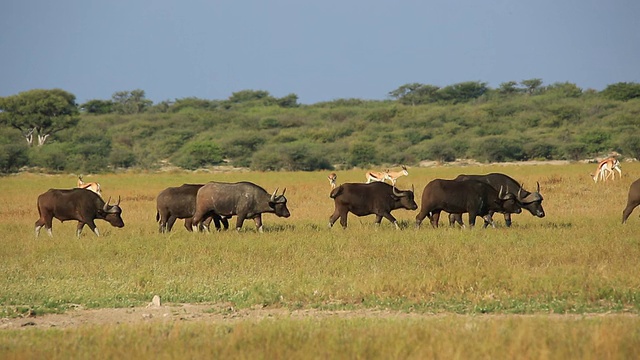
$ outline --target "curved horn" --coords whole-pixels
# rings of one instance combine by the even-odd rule
[[[398,196],[396,197],[401,197],[406,196],[405,194],[401,192],[397,192],[397,190],[395,186],[392,187],[393,191],[393,195]]]
[[[276,194],[278,190],[278,188],[276,188],[276,189],[271,196],[270,201],[271,202],[275,202],[276,196]]]
[[[538,194],[540,191],[540,186],[538,181],[537,183],[537,190]]]
[[[499,199],[504,200],[510,199],[509,198],[508,186],[506,192],[504,190],[503,186],[500,186],[499,194],[498,195]]]
[[[285,196],[284,195],[286,191],[286,188],[284,188],[282,193],[281,196]]]
[[[412,184],[411,192],[415,194],[414,185]]]
[[[107,202],[105,203],[103,207],[103,211],[108,212],[109,207],[110,197],[109,197]]]
[[[520,187],[517,194],[517,198],[518,200],[522,200],[522,196],[521,193],[523,188],[521,185]]]
[[[118,200],[116,204],[116,206],[119,206],[121,199],[119,195]]]

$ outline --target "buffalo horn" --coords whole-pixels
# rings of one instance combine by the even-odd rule
[[[538,181],[537,183],[537,193],[541,192],[540,191],[540,186]]]
[[[109,197],[107,202],[105,203],[103,207],[103,211],[107,212],[109,211],[109,207],[110,197]]]
[[[118,200],[116,206],[119,206],[121,199],[119,195]]]
[[[405,196],[403,193],[399,192],[398,193],[395,186],[393,186],[393,194],[398,197],[402,197]]]
[[[271,202],[275,202],[276,200],[276,194],[278,190],[278,188],[276,188],[276,189],[271,196],[270,201]]]

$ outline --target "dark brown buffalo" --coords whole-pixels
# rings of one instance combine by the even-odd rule
[[[622,223],[624,224],[633,211],[640,203],[640,178],[632,183],[629,189],[627,205],[623,212]]]
[[[170,232],[174,224],[177,219],[185,219],[184,226],[189,232],[193,231],[192,224],[192,218],[195,213],[196,200],[197,192],[204,184],[184,184],[178,187],[169,187],[160,192],[157,198],[157,207],[156,220],[159,224],[159,233]],[[204,220],[202,226],[208,228],[212,219],[217,230],[221,230],[221,222],[225,229],[228,229],[228,220],[215,215]]]
[[[481,181],[469,180],[464,181],[436,179],[428,183],[423,191],[421,209],[416,218],[416,227],[420,226],[424,218],[428,216],[433,227],[437,227],[441,211],[456,214],[469,213],[469,225],[474,227],[476,215],[484,218],[487,224],[492,224],[491,212],[502,212],[517,213],[521,212],[514,195],[503,190],[497,191],[491,186]]]
[[[524,189],[520,183],[507,175],[500,173],[491,173],[484,175],[460,175],[453,180],[457,181],[468,180],[477,180],[489,184],[498,192],[502,187],[505,192],[514,194],[519,207],[527,210],[533,215],[541,218],[545,216],[544,210],[541,204],[543,200],[538,182],[536,192],[530,192]],[[451,225],[456,222],[463,226],[461,214],[449,214],[449,221]],[[507,212],[503,212],[506,226],[510,227],[512,223],[511,217],[511,213]]]
[[[332,227],[336,220],[340,217],[340,223],[344,229],[347,227],[347,219],[348,211],[359,217],[372,214],[376,215],[375,225],[379,225],[383,217],[399,228],[397,221],[391,214],[392,210],[403,208],[410,210],[416,210],[418,207],[414,200],[414,190],[398,191],[394,186],[381,182],[373,182],[368,184],[358,183],[345,183],[334,189],[330,192],[330,197],[334,199],[335,209],[329,220],[329,227]]]
[[[85,224],[98,236],[100,235],[98,230],[94,222],[95,219],[101,219],[109,222],[112,226],[121,228],[125,225],[121,217],[120,198],[118,198],[118,202],[114,205],[109,205],[110,199],[105,203],[100,196],[90,190],[84,189],[76,188],[74,189],[51,189],[39,196],[37,200],[37,204],[40,217],[35,224],[35,230],[36,238],[39,234],[40,230],[43,226],[47,229],[49,236],[52,236],[52,221],[54,217],[62,222],[69,220],[77,220],[78,222],[76,235],[80,236],[82,230]]]
[[[196,209],[193,219],[193,226],[199,225],[209,216],[217,215],[223,217],[227,217],[237,216],[236,230],[240,230],[245,219],[253,219],[259,232],[263,232],[262,219],[262,213],[275,213],[277,216],[286,218],[290,216],[285,196],[286,188],[283,191],[281,195],[276,195],[278,188],[273,194],[269,195],[266,190],[259,186],[250,182],[227,183],[217,182],[211,182],[204,185],[198,190],[196,198]]]

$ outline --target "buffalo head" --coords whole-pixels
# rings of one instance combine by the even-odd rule
[[[403,191],[398,191],[394,185],[392,189],[393,193],[392,197],[393,197],[395,201],[399,201],[403,208],[410,210],[416,210],[418,207],[414,199],[414,188],[413,184],[411,190]]]
[[[540,186],[538,181],[537,184],[537,190],[534,192],[530,192],[530,193],[523,189],[523,186],[520,187],[517,194],[517,200],[521,207],[526,209],[533,215],[541,218],[545,216],[544,210],[541,204],[543,198],[540,193]]]
[[[290,216],[290,213],[286,205],[287,201],[284,195],[286,191],[286,187],[283,191],[281,195],[277,195],[278,188],[277,187],[271,196],[269,200],[269,206],[274,209],[276,215],[280,217],[284,217],[286,218]]]
[[[115,227],[120,227],[118,228],[124,227],[124,223],[121,217],[122,210],[119,206],[120,202],[120,198],[119,196],[117,203],[113,205],[110,205],[110,197],[101,210],[104,212],[104,220],[105,220]]]

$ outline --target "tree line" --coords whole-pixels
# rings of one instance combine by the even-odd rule
[[[388,100],[341,99],[307,105],[299,104],[296,93],[278,99],[265,90],[242,90],[223,100],[210,100],[191,97],[155,103],[146,98],[144,90],[120,91],[107,100],[95,99],[77,105],[75,95],[61,89],[34,89],[0,99],[0,173],[14,172],[26,166],[54,172],[102,172],[125,168],[154,169],[168,164],[188,169],[224,164],[260,170],[313,170],[398,164],[416,165],[425,159],[447,162],[463,158],[472,158],[482,161],[509,161],[566,159],[577,160],[615,150],[626,157],[640,158],[640,135],[637,131],[640,121],[640,83],[624,82],[609,85],[603,91],[585,90],[569,82],[544,85],[541,79],[504,82],[494,89],[479,81],[464,82],[442,87],[417,83],[406,84],[388,93]]]

